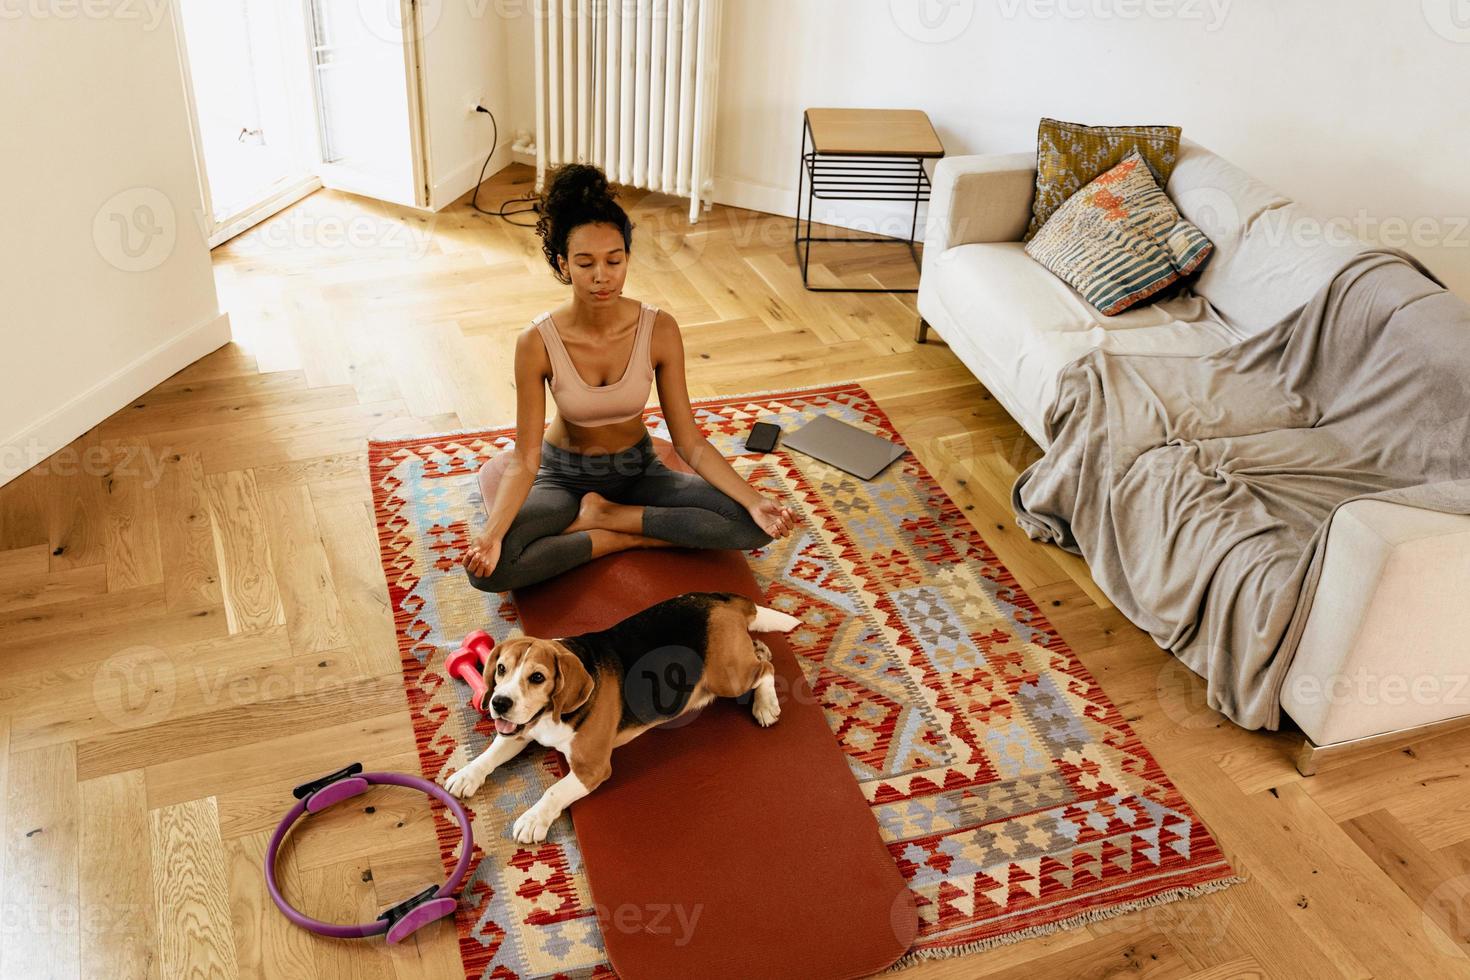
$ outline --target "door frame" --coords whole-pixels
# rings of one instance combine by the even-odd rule
[[[278,213],[319,188],[328,187],[361,194],[427,211],[429,207],[429,160],[424,102],[421,19],[418,0],[398,0],[405,31],[403,50],[413,171],[414,201],[405,202],[352,178],[339,166],[324,163],[319,123],[321,108],[310,59],[310,35],[300,33],[300,77],[309,100],[313,124],[302,128],[309,133],[309,149],[315,170],[272,189],[266,198],[219,220],[215,216],[180,3],[168,3],[182,80],[191,141],[200,190],[196,213],[202,236],[211,249]],[[308,32],[311,0],[299,0],[297,28]]]

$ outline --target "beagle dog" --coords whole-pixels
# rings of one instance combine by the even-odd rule
[[[513,823],[513,837],[520,843],[540,842],[566,807],[591,792],[611,775],[611,751],[652,727],[700,710],[717,697],[739,697],[753,691],[752,714],[762,727],[775,723],[780,713],[770,649],[751,632],[788,632],[802,621],[733,593],[690,592],[661,601],[603,630],[550,640],[520,635],[498,644],[483,671],[487,690],[481,708],[492,717],[497,732],[489,748],[447,778],[444,786],[457,797],[470,798],[496,768],[515,757],[531,742],[558,749],[570,763],[570,772],[546,790],[542,797]]]

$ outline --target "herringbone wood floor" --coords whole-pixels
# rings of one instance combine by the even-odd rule
[[[515,331],[561,296],[528,232],[458,205],[433,218],[322,191],[215,252],[217,277],[238,341],[181,372],[0,491],[0,819],[3,829],[0,976],[457,977],[453,935],[439,927],[403,947],[321,941],[288,925],[265,897],[259,867],[268,834],[296,782],[361,757],[383,768],[417,771],[366,483],[364,445],[369,436],[491,425],[513,416],[510,358]],[[1202,706],[1201,685],[1106,603],[1077,559],[1027,541],[1011,521],[1008,486],[1037,450],[939,340],[916,347],[911,296],[805,293],[792,262],[789,221],[720,207],[690,230],[680,202],[647,196],[635,208],[639,228],[629,292],[672,311],[684,327],[694,396],[859,378],[1090,668],[1215,833],[1246,883],[1224,892],[909,971],[912,977],[1470,977],[1470,734],[1446,735],[1302,780],[1290,766],[1291,736],[1239,731]],[[319,818],[296,851],[287,884],[304,906],[327,918],[366,918],[439,874],[425,804],[377,790],[364,810]],[[912,283],[906,252],[891,247],[829,246],[813,275]],[[492,180],[481,198],[497,202],[527,189],[530,172],[515,167]]]

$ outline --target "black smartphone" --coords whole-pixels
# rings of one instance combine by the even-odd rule
[[[781,431],[780,427],[774,423],[764,422],[755,422],[752,427],[745,443],[746,450],[754,452],[765,453],[772,451],[775,447],[778,435]]]

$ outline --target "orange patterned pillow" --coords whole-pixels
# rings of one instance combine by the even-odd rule
[[[1148,298],[1197,269],[1210,255],[1213,245],[1199,229],[1183,219],[1153,177],[1141,155],[1134,152],[1067,200],[1024,248],[1027,253],[1074,288],[1104,315],[1114,315]]]

